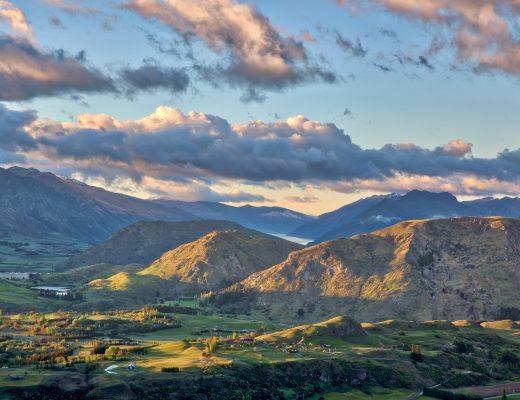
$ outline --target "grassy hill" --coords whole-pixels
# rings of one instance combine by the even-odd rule
[[[296,343],[306,341],[312,341],[315,339],[323,340],[328,338],[334,340],[346,340],[350,338],[363,337],[367,335],[359,323],[348,317],[344,316],[340,316],[320,323],[298,326],[282,331],[256,337],[255,341],[261,342],[280,343]]]
[[[459,319],[493,319],[500,308],[505,306],[519,307],[520,257],[520,220],[496,217],[486,218],[464,217],[424,221],[408,221],[368,234],[327,242],[292,253],[285,261],[264,271],[255,274],[209,299],[216,304],[238,312],[256,308],[275,319],[308,320],[324,318],[341,313],[363,320],[370,321],[392,318],[416,320]]]
[[[143,221],[135,223],[117,232],[107,240],[96,245],[84,252],[70,258],[68,263],[69,267],[76,267],[97,264],[125,265],[136,263],[146,265],[157,259],[164,253],[181,245],[192,241],[215,230],[241,230],[246,229],[235,223],[226,221],[206,220],[196,221],[170,222],[156,221]]]
[[[276,237],[267,235],[251,230],[228,230],[224,231],[214,231],[192,242],[180,246],[167,252],[145,269],[137,274],[142,275],[152,275],[184,284],[197,292],[221,289],[230,284],[241,280],[256,272],[283,261],[291,251],[299,250],[301,246]]]

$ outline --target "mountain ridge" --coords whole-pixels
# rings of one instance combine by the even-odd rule
[[[450,319],[491,319],[500,307],[520,307],[516,294],[520,288],[520,219],[499,217],[461,217],[435,220],[406,221],[372,233],[325,242],[291,253],[285,261],[261,272],[256,273],[208,299],[218,306],[244,311],[257,306],[274,319],[296,319],[303,314],[308,319],[327,317],[340,313],[362,320],[371,321],[391,318],[417,320]]]

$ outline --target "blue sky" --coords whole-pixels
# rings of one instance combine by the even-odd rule
[[[515,172],[496,155],[506,149],[519,149],[520,55],[518,36],[519,7],[509,0],[481,2],[434,0],[413,3],[405,0],[329,1],[264,0],[246,3],[233,0],[140,0],[118,1],[15,0],[0,2],[0,10],[9,10],[0,27],[1,33],[18,46],[30,39],[13,25],[13,10],[19,11],[35,39],[31,45],[42,59],[52,54],[54,64],[77,63],[65,82],[48,84],[40,91],[23,88],[23,96],[10,79],[2,80],[2,63],[0,59],[0,93],[4,82],[15,95],[1,99],[7,111],[24,113],[34,110],[28,125],[16,127],[39,142],[32,147],[4,146],[4,165],[11,165],[15,154],[24,163],[134,195],[230,201],[234,203],[276,204],[317,214],[371,193],[408,190],[414,188],[451,190],[460,196],[515,195],[520,187]],[[77,124],[78,115],[106,114],[123,123],[111,125],[114,130],[136,135],[130,122],[151,115],[161,106],[179,110],[186,116],[191,110],[225,120],[233,132],[253,138],[252,120],[266,124],[261,141],[271,140],[273,148],[287,146],[278,133],[288,118],[300,115],[324,125],[334,123],[331,137],[342,131],[364,154],[374,148],[376,161],[369,161],[364,171],[374,169],[370,174],[352,170],[358,158],[328,149],[332,139],[309,137],[302,172],[261,175],[249,172],[250,165],[235,173],[210,166],[208,160],[161,155],[166,160],[154,165],[149,156],[134,158],[135,150],[129,146],[130,138],[114,150],[106,135],[90,136],[88,142],[75,141],[73,146],[103,147],[105,153],[73,154],[55,137],[84,138],[84,129],[107,132],[107,125]],[[169,83],[143,87],[143,64],[167,74],[160,77],[186,76],[190,83],[173,93]],[[274,67],[259,79],[249,71],[274,60],[299,75],[295,82],[276,76]],[[296,152],[291,155],[283,153],[273,163],[302,162],[302,152],[291,138],[289,147]],[[231,29],[225,23],[218,25],[217,5],[223,10],[222,21],[230,15],[244,17],[244,26]],[[201,27],[195,27],[190,3],[213,16]],[[412,143],[419,154],[399,154],[398,161],[389,159],[388,145],[393,145],[392,158]],[[161,126],[159,131],[172,130],[166,140],[175,141],[180,122],[176,118],[172,126]],[[264,156],[257,160],[257,146],[250,157],[245,151],[244,157],[263,171]],[[288,124],[301,135],[319,135],[320,127],[308,132],[301,124]],[[95,76],[96,91],[91,90],[93,83],[70,77],[83,73]],[[24,67],[16,61],[3,61],[7,69],[22,73]],[[122,71],[139,72],[140,83],[131,82]],[[253,89],[258,101],[243,101],[243,94]],[[268,59],[263,52],[277,52],[281,46],[283,52]],[[487,163],[497,164],[493,174],[486,173]],[[313,151],[320,151],[320,166],[311,155]],[[235,124],[249,125],[244,134]],[[193,129],[192,118],[181,125]],[[429,165],[420,165],[421,157],[429,160]],[[245,32],[251,33],[249,40],[242,41]],[[259,28],[261,39],[252,34]],[[236,72],[235,63],[246,73]],[[185,147],[196,153],[196,146]],[[148,125],[138,128],[148,132]]]

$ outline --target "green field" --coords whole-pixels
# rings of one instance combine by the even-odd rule
[[[64,264],[71,255],[84,250],[87,248],[87,244],[71,239],[59,237],[51,237],[44,239],[36,239],[27,237],[13,236],[0,238],[0,272],[30,272],[41,273],[52,272]]]
[[[277,400],[302,398],[316,400],[406,399],[420,392],[422,387],[442,383],[444,390],[465,390],[473,386],[495,385],[499,382],[520,380],[520,361],[515,365],[503,361],[504,354],[509,352],[508,361],[520,354],[520,333],[515,324],[503,322],[485,325],[494,327],[484,328],[477,324],[455,325],[447,321],[422,322],[388,321],[361,325],[347,317],[339,317],[309,325],[293,326],[246,316],[223,315],[209,308],[200,307],[196,300],[183,300],[148,306],[141,309],[99,312],[62,311],[48,314],[29,313],[0,317],[0,364],[10,368],[0,370],[0,398],[17,399],[16,389],[41,391],[53,383],[63,385],[68,381],[71,391],[91,390],[97,396],[101,393],[132,393],[140,399],[166,398],[164,394],[173,391],[183,399],[196,398],[197,389],[212,392],[215,399],[252,399],[268,390]],[[17,287],[20,298],[24,298],[26,288]],[[137,371],[124,368],[132,363],[137,364]],[[413,345],[417,350],[416,358],[411,358]],[[180,306],[185,313],[171,311]],[[104,369],[116,365],[110,374]],[[9,374],[20,379],[9,380]]]

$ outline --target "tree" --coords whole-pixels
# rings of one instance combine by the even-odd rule
[[[507,365],[511,368],[515,368],[520,366],[520,360],[516,354],[510,351],[505,351],[502,355],[501,359],[503,363]]]
[[[411,351],[410,358],[414,361],[421,362],[423,361],[423,357],[422,355],[420,346],[416,344],[412,344],[411,347]]]
[[[506,390],[504,389],[503,391],[502,400],[506,400],[507,399]]]
[[[105,351],[105,357],[111,360],[113,360],[117,359],[118,356],[120,351],[120,348],[116,346],[109,346]]]
[[[218,340],[216,337],[212,336],[211,338],[205,340],[205,349],[203,352],[203,356],[205,356],[207,357],[213,353],[214,353],[217,346]]]

